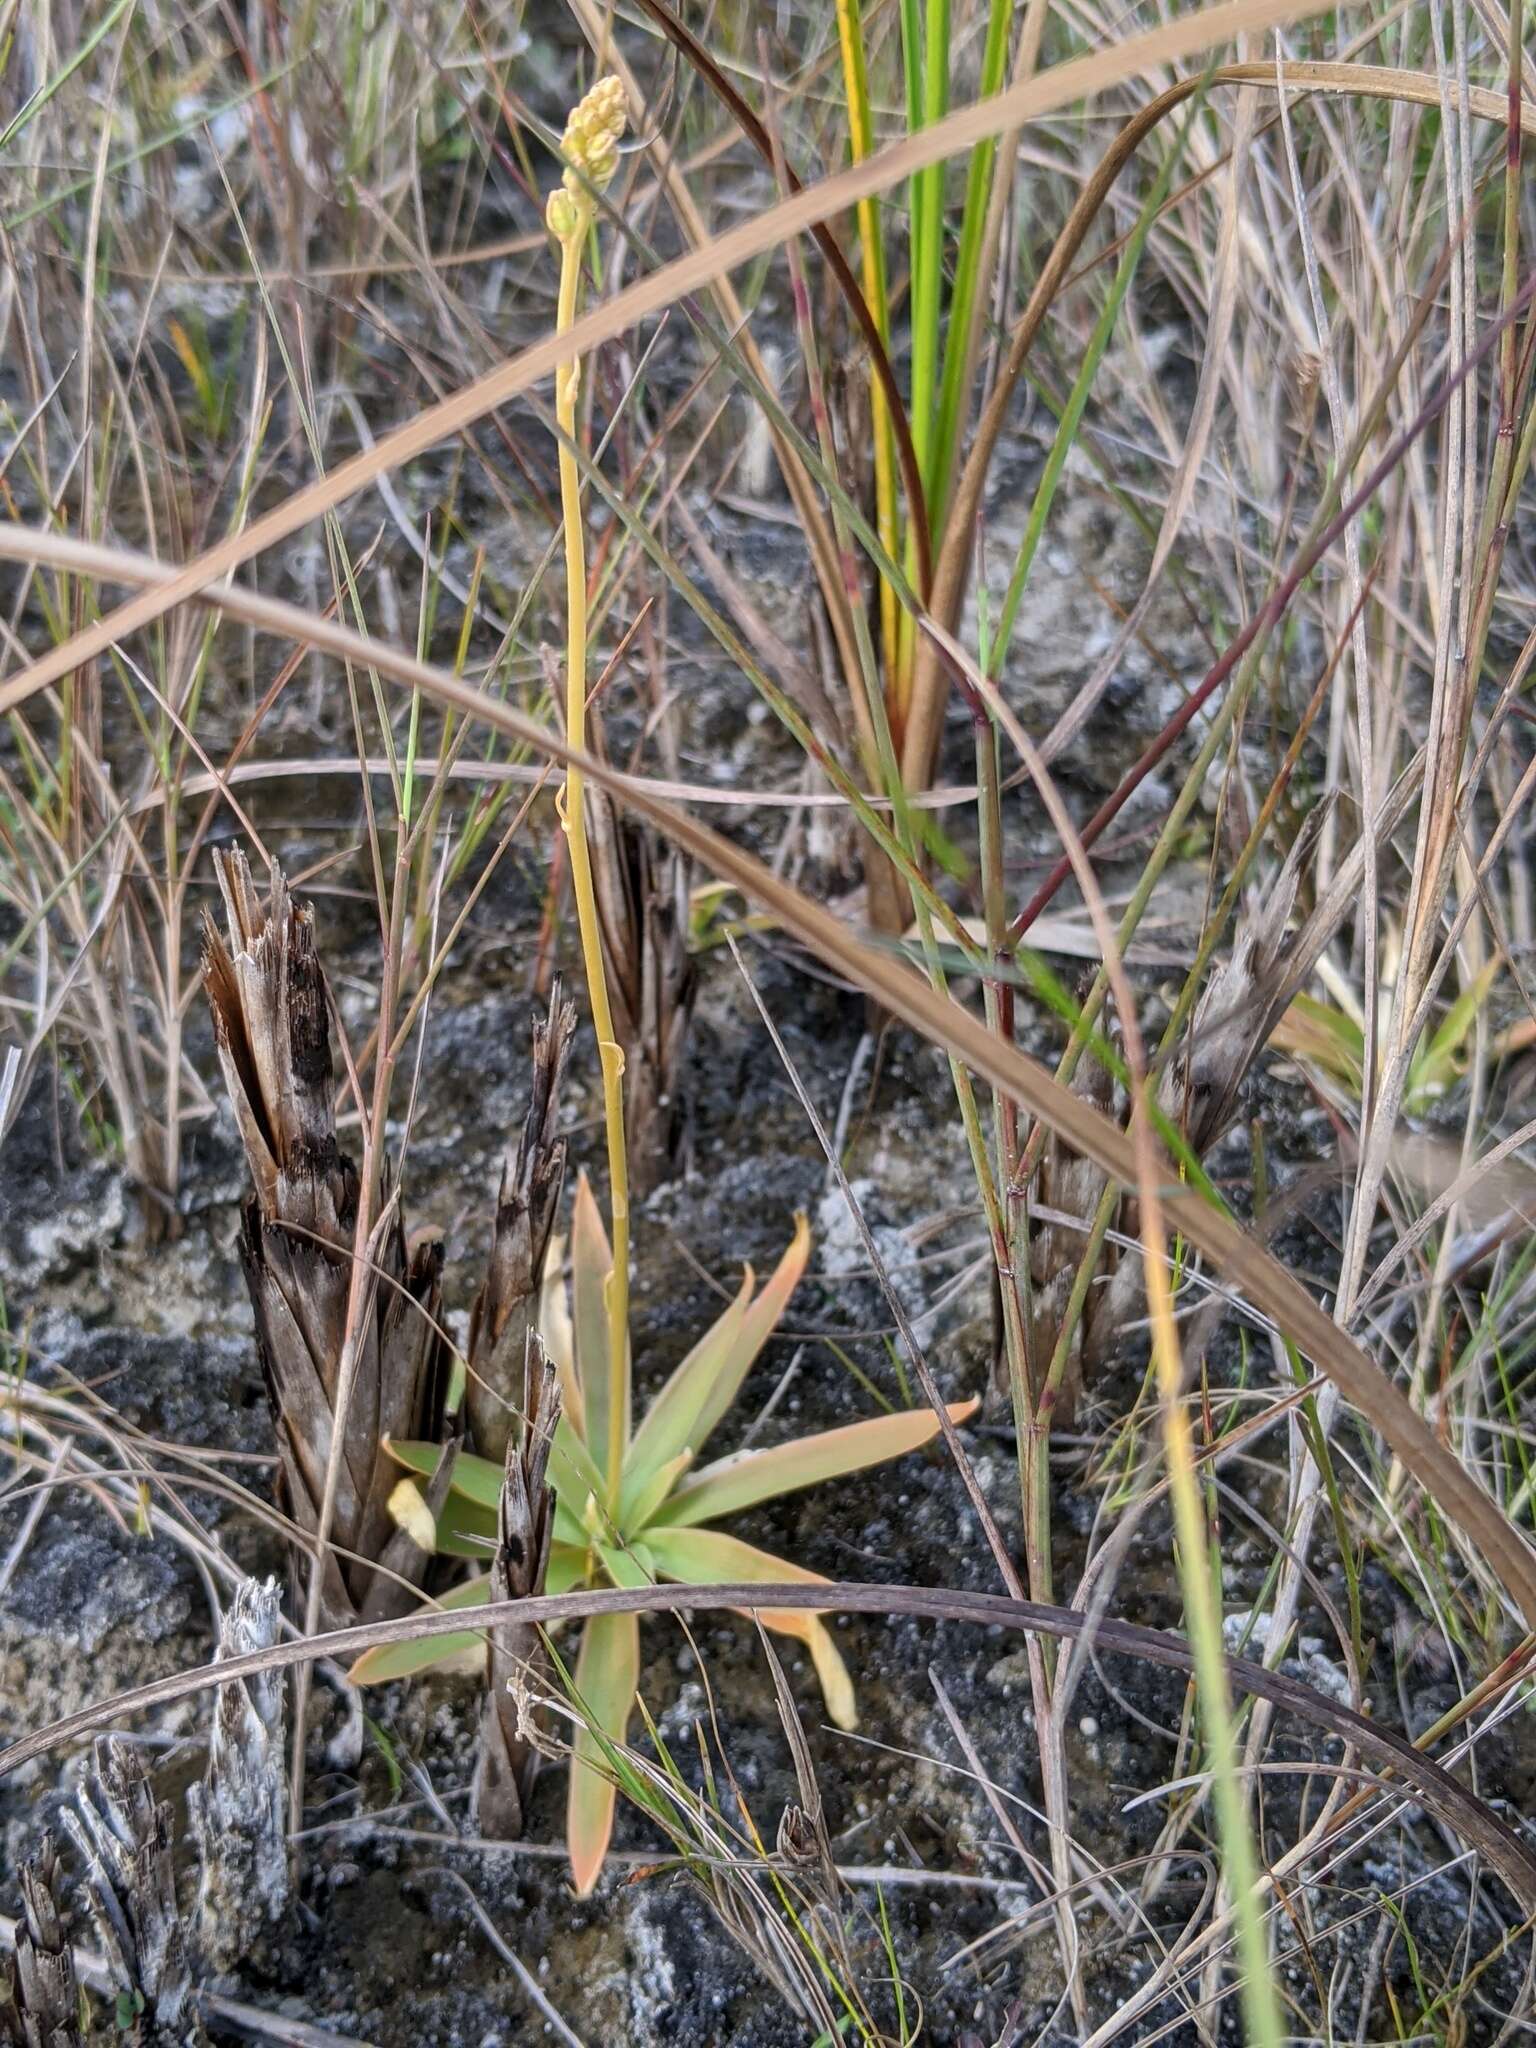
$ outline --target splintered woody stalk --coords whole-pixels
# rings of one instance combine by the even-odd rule
[[[629,1195],[623,1100],[624,1057],[614,1031],[601,944],[601,930],[586,829],[584,776],[571,768],[558,806],[569,844],[574,895],[591,1010],[601,1064],[609,1170],[613,1260],[605,1298],[611,1354],[628,1380]],[[596,197],[612,182],[625,123],[622,81],[611,75],[598,80],[570,114],[562,139],[564,178],[547,202],[546,223],[561,255],[556,334],[567,333],[577,316],[583,254],[594,220]],[[586,745],[587,577],[576,443],[581,364],[577,357],[556,370],[556,412],[568,613],[566,726],[569,743],[579,750]],[[609,1471],[618,1471],[628,1401],[615,1402],[610,1418]]]

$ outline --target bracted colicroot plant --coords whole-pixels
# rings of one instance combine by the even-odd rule
[[[442,1458],[430,1444],[392,1444],[395,1454],[435,1489],[450,1471],[451,1499],[435,1512],[440,1547],[494,1545],[492,1572],[454,1592],[456,1605],[492,1597],[508,1576],[507,1531],[515,1522],[525,1578],[536,1525],[550,1591],[585,1584],[798,1582],[812,1592],[821,1575],[703,1525],[729,1512],[902,1455],[929,1441],[942,1425],[931,1411],[891,1414],[695,1468],[704,1443],[726,1416],[803,1274],[811,1245],[804,1217],[767,1286],[755,1293],[750,1267],[737,1297],[678,1365],[637,1426],[633,1413],[629,1283],[629,1160],[626,1061],[608,989],[610,963],[626,977],[626,1013],[638,1024],[659,1014],[656,994],[627,984],[668,956],[609,906],[606,924],[589,848],[587,775],[572,761],[560,804],[603,1088],[612,1244],[586,1177],[578,1185],[572,1226],[569,1307],[553,1297],[541,1317],[542,1337],[560,1373],[558,1411],[529,1357],[528,1403],[539,1482],[547,1473],[555,1504],[552,1530],[531,1503],[535,1490],[510,1448],[505,1473],[468,1453]],[[594,1887],[607,1854],[618,1786],[634,1782],[623,1752],[641,1681],[638,1621],[621,1613],[588,1623],[568,1683],[576,1714],[566,1825],[573,1875],[580,1894]],[[559,321],[573,325],[584,244],[594,224],[593,198],[611,181],[624,122],[622,87],[607,77],[573,111],[561,142],[567,168],[546,215],[560,258]],[[567,739],[580,748],[586,729],[587,584],[576,432],[579,361],[559,372],[557,395],[567,588]],[[853,1684],[820,1614],[811,1608],[763,1611],[761,1623],[808,1646],[833,1721],[850,1728],[856,1719]],[[354,1667],[353,1678],[374,1682],[475,1653],[475,1634],[370,1653]],[[507,1677],[492,1634],[491,1668],[500,1686],[528,1692],[528,1672]],[[611,801],[604,792],[605,848],[618,860]],[[492,1745],[504,1743],[508,1705],[498,1698],[489,1710],[499,1718]],[[966,1401],[948,1410],[950,1425],[974,1411]],[[642,1094],[649,1120],[665,1102]],[[642,912],[651,923],[665,911],[648,901]],[[502,1793],[503,1813],[522,1810]],[[495,1766],[502,1785],[514,1772]]]

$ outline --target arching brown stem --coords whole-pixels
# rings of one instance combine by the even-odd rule
[[[1290,1712],[1404,1780],[1418,1799],[1488,1860],[1526,1911],[1536,1913],[1536,1853],[1490,1808],[1402,1736],[1324,1696],[1301,1681],[1243,1658],[1228,1657],[1225,1668],[1234,1687]],[[1090,1636],[1100,1653],[1127,1656],[1192,1677],[1193,1653],[1182,1639],[1165,1631],[1005,1596],[920,1587],[829,1583],[817,1591],[820,1612],[884,1614],[1037,1634],[1072,1643]],[[0,1777],[67,1741],[139,1711],[266,1672],[327,1657],[340,1659],[374,1646],[464,1631],[465,1613],[440,1610],[281,1644],[163,1678],[75,1712],[0,1751]],[[529,1627],[587,1620],[597,1614],[772,1610],[805,1605],[805,1585],[734,1584],[708,1587],[661,1585],[603,1589],[492,1603],[475,1610],[476,1622],[488,1628],[513,1622]]]

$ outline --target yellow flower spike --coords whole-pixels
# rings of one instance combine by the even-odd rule
[[[578,205],[589,200],[590,191],[604,191],[617,169],[618,145],[626,124],[624,87],[618,77],[610,75],[597,81],[570,114],[560,145],[568,166],[563,177],[564,190]],[[551,220],[551,232],[562,235]]]
[[[629,1196],[622,1086],[623,1058],[615,1033],[602,951],[599,915],[584,816],[584,785],[579,768],[567,771],[561,820],[569,847],[572,883],[592,1018],[600,1055],[609,1168],[612,1259],[605,1290],[609,1369],[613,1383],[607,1407],[606,1441],[589,1445],[599,1469],[616,1485],[621,1468],[630,1408],[628,1317],[629,1275]],[[617,167],[618,141],[625,128],[624,88],[616,76],[599,80],[570,114],[561,144],[567,163],[562,185],[547,201],[546,221],[561,256],[555,332],[566,334],[577,319],[583,250],[594,216],[593,193],[607,187]],[[567,618],[566,738],[575,749],[586,744],[587,578],[577,445],[581,366],[579,357],[555,372],[556,419],[561,439],[558,456],[565,551]]]
[[[561,151],[566,163],[561,186],[551,194],[546,207],[546,224],[551,235],[563,245],[583,237],[592,214],[592,195],[605,189],[615,175],[618,159],[618,144],[626,125],[624,86],[615,76],[600,79],[571,112],[561,139]]]

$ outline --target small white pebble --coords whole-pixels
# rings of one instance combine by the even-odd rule
[[[1079,1729],[1083,1737],[1090,1740],[1096,1737],[1100,1731],[1100,1725],[1096,1717],[1092,1715],[1085,1715],[1080,1718]]]

